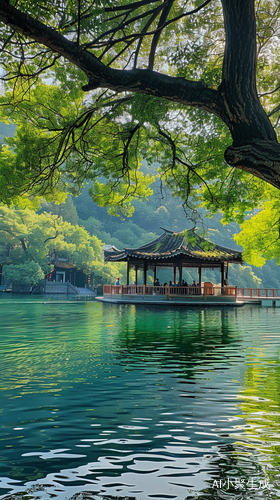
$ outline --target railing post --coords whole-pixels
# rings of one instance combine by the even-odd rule
[[[143,285],[143,297],[145,297],[146,291],[146,285]]]
[[[204,299],[206,302],[207,298],[207,289],[204,285]]]

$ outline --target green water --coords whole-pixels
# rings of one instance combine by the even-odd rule
[[[129,495],[141,500],[153,499],[218,498],[237,499],[280,498],[279,477],[280,423],[280,308],[259,307],[194,309],[105,304],[94,302],[14,298],[0,298],[0,495],[33,488],[38,498],[64,500],[81,491],[90,491],[119,496]]]

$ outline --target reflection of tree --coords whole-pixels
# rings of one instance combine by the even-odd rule
[[[119,349],[122,364],[139,361],[145,356],[145,363],[156,362],[161,369],[170,363],[177,363],[180,377],[195,376],[196,369],[201,363],[209,365],[210,372],[212,363],[223,363],[229,355],[225,352],[224,356],[216,355],[216,348],[224,348],[232,343],[240,340],[234,326],[235,322],[235,309],[193,309],[183,310],[183,308],[146,308],[134,306],[122,306],[119,310],[119,333],[116,342]],[[135,369],[139,368],[138,364],[134,364]],[[129,315],[126,308],[129,307]]]
[[[256,357],[249,358],[250,364],[247,366],[244,383],[245,388],[239,396],[241,401],[242,418],[246,421],[246,425],[240,426],[240,434],[235,434],[235,444],[219,447],[219,457],[210,462],[214,469],[210,487],[199,493],[199,500],[224,498],[237,499],[256,499],[258,495],[266,499],[279,498],[279,470],[280,460],[279,456],[280,444],[280,435],[279,431],[280,417],[279,407],[280,401],[280,367],[278,361],[265,358],[263,349],[259,348]],[[235,488],[230,484],[228,489],[228,480],[235,478],[243,478],[246,489]],[[223,491],[213,487],[214,480],[216,486],[222,482],[224,486]],[[252,489],[252,480],[255,487]],[[270,490],[265,486],[269,486]]]
[[[119,311],[119,333],[115,343],[118,347],[120,362],[131,370],[143,370],[152,368],[159,373],[175,373],[179,383],[191,382],[200,387],[199,374],[202,366],[205,373],[229,368],[233,358],[236,363],[240,351],[240,360],[244,356],[237,345],[241,343],[241,330],[237,325],[237,311],[233,309],[187,309],[153,309],[145,310],[140,307],[123,306]],[[197,493],[198,499],[255,499],[261,491],[262,498],[271,498],[263,486],[267,475],[263,466],[261,440],[260,436],[258,445],[252,440],[256,425],[248,431],[251,435],[246,439],[247,430],[241,430],[242,436],[236,443],[236,433],[224,435],[225,441],[232,440],[231,444],[218,445],[216,453],[207,459],[211,462],[206,472],[211,476],[209,487]],[[264,382],[266,373],[262,373],[263,368],[256,365],[250,367],[246,374],[245,391],[252,398],[259,394],[258,380]],[[264,414],[272,411],[269,402],[263,401],[259,404]],[[267,392],[271,383],[276,394],[280,383],[268,379]],[[275,467],[279,463],[274,451],[270,448],[269,452],[275,455],[271,462]],[[266,399],[272,399],[274,404],[278,404],[280,395],[276,398],[268,394]],[[254,401],[249,400],[248,406],[257,411]],[[278,372],[274,369],[274,375],[270,374],[272,378],[280,375],[280,367]],[[274,431],[279,421],[278,413],[272,430]],[[215,487],[214,480],[223,485],[223,489]],[[238,317],[244,326],[243,311]],[[238,480],[242,480],[244,488],[238,487]],[[274,478],[269,474],[269,483],[273,484]],[[253,311],[248,308],[249,318]],[[223,440],[223,434],[219,433],[219,438]],[[193,500],[196,496],[185,496]],[[252,384],[253,377],[256,385]]]
[[[279,430],[280,422],[280,368],[278,360],[268,359],[264,357],[263,350],[259,350],[256,358],[252,358],[250,365],[247,366],[245,377],[245,388],[240,395],[241,402],[240,407],[244,413],[243,417],[246,421],[246,428],[241,432],[245,432],[245,439],[248,444],[249,449],[252,454],[257,454],[258,460],[265,468],[271,483],[279,480],[279,471],[280,459],[279,455],[280,447],[280,434]]]

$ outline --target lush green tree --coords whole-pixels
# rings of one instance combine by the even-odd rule
[[[17,266],[32,262],[37,263],[46,275],[51,270],[50,257],[54,247],[57,256],[69,259],[78,269],[83,270],[86,274],[93,273],[99,280],[96,284],[107,280],[114,283],[116,272],[122,276],[122,265],[116,266],[108,265],[103,262],[102,242],[95,236],[90,234],[82,227],[78,225],[73,225],[57,215],[45,212],[38,214],[33,210],[27,209],[15,209],[0,205],[0,235],[1,239],[0,254],[1,262]]]
[[[0,154],[0,191],[3,200],[10,202],[23,192],[50,195],[55,190],[79,190],[86,178],[92,181],[91,194],[101,206],[109,206],[112,213],[131,213],[133,209],[130,205],[134,196],[142,199],[151,193],[149,185],[154,178],[139,168],[144,157],[148,166],[158,160],[161,180],[193,210],[202,205],[209,213],[222,209],[227,221],[236,219],[241,223],[248,211],[256,207],[260,201],[276,200],[270,208],[273,220],[277,221],[280,180],[280,147],[277,141],[280,111],[279,98],[279,0],[163,0],[135,0],[105,0],[100,2],[47,0],[0,0],[1,39],[2,43],[1,62],[6,89],[1,101],[2,119],[13,121],[17,126],[16,137],[8,140]]]
[[[239,234],[235,236],[235,240],[244,247],[244,257],[247,262],[255,266],[262,266],[265,262],[267,260],[273,259],[275,256],[278,266],[280,263],[280,228],[279,224],[280,202],[280,196],[275,199],[264,202],[260,210],[254,215],[245,220],[241,226],[242,230]]]
[[[102,173],[108,180],[106,187],[96,184],[93,191],[102,203],[113,204],[135,195],[143,196],[147,186],[139,174],[139,144],[148,160],[158,155],[163,172],[168,173],[187,195],[189,188],[199,184],[207,190],[216,177],[222,181],[224,192],[241,184],[249,185],[252,174],[280,188],[279,147],[273,125],[278,125],[279,104],[278,63],[279,4],[277,0],[207,0],[203,1],[155,0],[89,2],[85,0],[60,2],[23,0],[19,2],[0,0],[0,19],[2,23],[2,60],[7,88],[6,102],[8,112],[20,122],[17,111],[25,118],[25,126],[19,127],[17,145],[21,164],[13,158],[7,158],[15,177],[21,167],[25,174],[16,184],[16,188],[34,188],[48,190],[50,184],[57,184],[61,178],[57,169],[66,170],[77,184],[84,177],[95,178]],[[54,82],[53,86],[36,83],[42,74]],[[91,92],[84,100],[83,92]],[[236,198],[245,196],[242,190]],[[273,117],[274,123],[270,122],[268,114]],[[2,167],[7,178],[9,173]]]
[[[53,214],[63,218],[63,220],[69,222],[73,225],[77,225],[79,220],[76,208],[73,202],[73,199],[71,195],[68,195],[64,203],[54,203],[56,202],[48,203],[45,201],[42,203],[41,208],[37,213],[41,213],[45,212]]]
[[[11,264],[5,266],[4,275],[6,283],[18,284],[32,286],[37,285],[45,276],[39,264],[31,260],[29,260],[21,264]]]

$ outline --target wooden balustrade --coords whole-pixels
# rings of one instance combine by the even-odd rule
[[[272,299],[276,298],[280,299],[280,289],[275,289],[253,288],[239,288],[238,286],[237,291],[237,298],[252,299]]]
[[[235,295],[239,298],[280,298],[280,289],[249,288],[241,288],[233,286],[222,287],[216,286],[211,287],[199,286],[194,287],[188,286],[169,286],[137,285],[103,285],[103,293],[106,294],[141,295],[163,295],[174,296],[197,295],[230,295],[234,296]]]
[[[245,301],[270,300],[280,300],[280,289],[248,288],[241,288],[233,286],[220,287],[220,286],[169,286],[137,285],[103,285],[103,294],[106,296],[123,296],[127,297],[132,296],[144,297],[161,296],[165,300],[189,298],[190,301],[194,301],[196,297],[200,300],[211,301],[211,295],[215,301],[214,297],[224,297],[225,301],[232,300],[231,298],[226,299],[226,295],[236,299],[237,300]]]
[[[237,292],[237,287],[221,287],[213,286],[215,287],[197,286],[169,286],[137,285],[103,285],[103,295],[141,295],[145,296],[160,295],[170,297],[181,296],[206,296],[215,295],[213,296],[227,295],[236,296]]]

